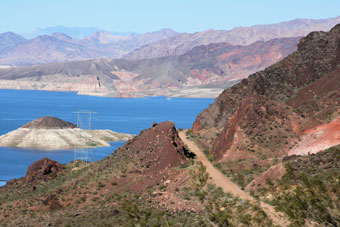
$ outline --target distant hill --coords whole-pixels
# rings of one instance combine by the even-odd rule
[[[196,46],[202,45],[206,45],[211,43],[226,42],[236,45],[248,45],[257,41],[267,41],[276,38],[291,37],[304,36],[313,31],[327,31],[340,22],[340,17],[332,18],[319,20],[305,19],[299,19],[275,24],[263,25],[258,25],[250,27],[238,27],[231,30],[208,30],[191,34],[185,33],[156,42],[142,47],[133,51],[124,57],[127,59],[140,59],[174,55],[179,55],[184,53]]]
[[[29,39],[36,38],[37,36],[46,35],[53,33],[63,33],[74,38],[78,39],[82,39],[90,36],[94,33],[100,30],[99,28],[89,27],[69,27],[58,25],[60,26],[55,26],[43,28],[38,28],[32,32],[23,34],[21,35]]]
[[[18,44],[12,47],[4,49],[0,55],[0,64],[7,65],[33,65],[37,64],[57,62],[88,59],[99,58],[103,56],[99,51],[92,50],[84,46],[72,41],[72,39],[68,40],[64,38],[67,36],[62,35],[58,35],[54,34],[53,36],[47,35],[40,36],[32,40],[25,41]]]
[[[5,33],[1,33],[0,36],[0,54],[4,49],[13,47],[17,45],[18,44],[22,43],[26,41],[23,37],[17,34],[11,32],[7,32]]]
[[[5,65],[14,65],[18,66],[70,61],[112,57],[115,58],[119,58],[136,48],[140,47],[151,42],[156,42],[163,39],[177,35],[178,33],[169,29],[161,29],[163,30],[142,34],[118,35],[114,35],[108,32],[102,31],[97,31],[89,37],[80,40],[61,32],[56,32],[46,35],[41,35],[33,39],[27,40],[14,33],[6,33],[0,34],[0,64]]]

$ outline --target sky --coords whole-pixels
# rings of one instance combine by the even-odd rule
[[[25,33],[33,31],[36,28],[42,28],[59,25],[71,27],[77,26],[84,27],[94,27],[114,32],[136,32],[141,33],[155,31],[164,28],[170,28],[180,32],[194,32],[209,29],[214,29],[227,30],[239,26],[249,26],[259,24],[270,24],[300,18],[321,19],[340,16],[340,0],[0,0],[0,32],[12,31],[19,33]]]

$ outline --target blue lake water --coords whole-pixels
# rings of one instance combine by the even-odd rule
[[[187,128],[191,127],[198,113],[209,106],[215,99],[199,98],[182,98],[152,97],[133,99],[127,99],[85,96],[81,96],[71,92],[22,91],[20,90],[0,90],[0,135],[16,129],[26,123],[40,117],[47,116],[54,116],[70,122],[76,123],[78,117],[72,112],[80,110],[89,110],[97,112],[92,122],[92,129],[110,129],[119,132],[138,134],[142,130],[151,127],[152,122],[173,121],[177,128]],[[0,147],[0,180],[9,180],[14,178],[18,178],[24,176],[27,169],[33,162],[42,158],[47,157],[62,163],[67,163],[73,160],[74,154],[72,150],[60,151],[43,151],[27,149],[8,148]],[[125,142],[112,142],[111,147],[99,148],[93,149],[94,159],[99,160],[109,155],[117,148],[121,146]],[[0,187],[3,183],[0,181]]]

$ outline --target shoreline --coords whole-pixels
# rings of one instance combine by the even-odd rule
[[[26,91],[33,91],[56,92],[60,92],[75,93],[76,95],[83,96],[99,97],[108,98],[134,99],[150,97],[156,97],[179,98],[215,98],[222,93],[225,88],[188,88],[180,89],[165,91],[161,89],[152,91],[145,93],[134,92],[127,95],[125,93],[120,95],[113,95],[113,92],[102,92],[84,91],[57,89],[35,89],[25,88],[21,89],[15,88],[5,88],[1,87],[1,79],[0,81],[0,90]]]
[[[66,150],[83,149],[103,147],[110,147],[110,142],[127,141],[135,136],[131,134],[121,133],[107,129],[103,130],[85,130],[77,128],[54,129],[54,128],[49,129],[23,128],[21,127],[17,129],[0,136],[0,146],[9,148],[32,149],[41,151],[58,150]]]

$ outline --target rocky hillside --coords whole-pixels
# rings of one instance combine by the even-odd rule
[[[75,124],[53,117],[42,117],[28,123],[15,130],[0,136],[0,146],[7,147],[14,147],[47,150],[54,150],[73,149],[76,147],[80,148],[91,147],[89,148],[111,146],[108,142],[117,141],[124,141],[132,138],[132,135],[116,132],[109,130],[83,130],[78,128]]]
[[[285,154],[298,143],[308,130],[322,123],[326,123],[333,119],[339,117],[339,95],[340,25],[336,25],[330,32],[313,32],[301,40],[298,46],[298,50],[281,61],[264,70],[254,74],[231,88],[224,91],[209,108],[202,112],[197,118],[193,127],[193,132],[202,137],[201,142],[208,147],[217,158],[234,159],[249,157],[266,158]]]
[[[28,168],[25,177],[7,182],[5,186],[0,188],[0,225],[47,226],[69,225],[76,226],[178,226],[210,226],[214,225],[223,226],[231,225],[244,227],[249,226],[273,226],[273,222],[256,202],[242,200],[226,193],[208,181],[208,175],[199,163],[195,166],[192,154],[183,143],[173,123],[168,121],[157,124],[153,123],[151,128],[145,130],[106,158],[97,162],[87,163],[77,161],[64,165],[46,158],[35,162]]]
[[[272,167],[267,171],[248,185],[247,189],[257,193],[259,197],[270,201],[277,206],[278,210],[285,212],[295,226],[309,225],[313,226],[317,225],[322,226],[338,226],[340,218],[339,212],[340,208],[340,192],[339,188],[340,166],[340,146],[336,146],[316,154],[304,156],[299,156],[295,155],[284,158],[283,162],[277,165]]]
[[[260,41],[247,46],[237,46],[226,43],[221,43],[199,46],[182,55],[132,61],[124,60],[97,60],[51,64],[39,66],[12,68],[0,70],[0,88],[76,91],[82,94],[105,95],[120,97],[133,97],[147,95],[192,96],[215,97],[225,88],[241,79],[278,61],[294,51],[300,38],[288,38],[276,39],[265,42]]]
[[[313,31],[328,31],[335,25],[340,22],[340,17],[321,20],[300,19],[268,25],[258,25],[250,27],[238,27],[228,31],[222,30],[208,30],[191,34],[185,33],[156,42],[142,47],[133,51],[124,57],[128,59],[140,59],[174,55],[180,55],[199,45],[207,45],[211,43],[226,42],[236,45],[248,45],[257,41],[266,41],[277,38],[290,37],[304,36]]]
[[[189,164],[183,144],[172,122],[165,122],[158,124],[154,124],[152,128],[142,131],[140,135],[130,141],[111,155],[103,160],[93,163],[85,163],[79,162],[62,165],[54,161],[47,159],[40,160],[34,163],[29,167],[25,178],[9,181],[6,186],[0,188],[0,225],[15,223],[19,225],[24,224],[29,226],[64,225],[99,225],[122,226],[135,223],[153,223],[157,226],[163,225],[167,222],[206,226],[209,224],[200,216],[202,207],[197,199],[183,200],[183,189],[190,184],[189,169],[185,168]],[[11,204],[15,204],[11,209],[7,209]],[[130,216],[136,214],[136,219]]]
[[[212,105],[197,116],[192,129],[192,133],[196,140],[203,148],[219,169],[242,187],[246,188],[248,184],[267,170],[273,171],[273,177],[282,176],[284,172],[281,167],[275,165],[281,162],[282,157],[295,154],[306,155],[319,152],[330,147],[340,144],[340,139],[338,135],[340,114],[340,25],[336,25],[330,32],[315,32],[311,33],[301,40],[296,51],[281,61],[261,71],[251,75],[236,85],[224,91],[215,101]]]
[[[264,70],[251,75],[236,85],[224,91],[209,108],[198,115],[191,131],[187,135],[193,139],[204,149],[207,156],[220,171],[242,187],[254,193],[264,201],[268,201],[289,216],[293,226],[337,226],[339,222],[339,163],[340,97],[340,23],[328,32],[312,32],[300,41],[296,52]]]

